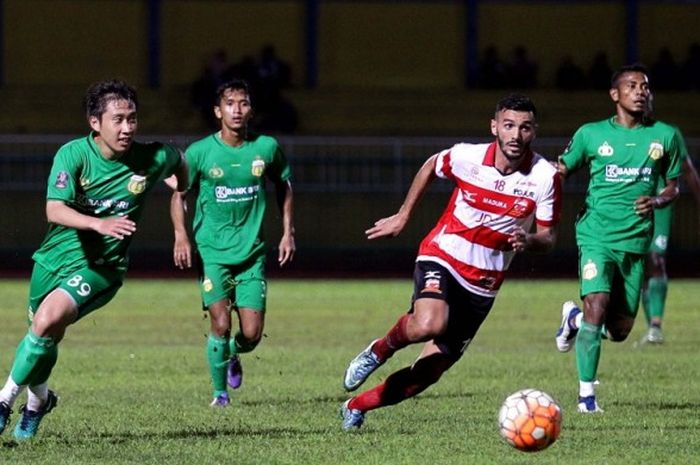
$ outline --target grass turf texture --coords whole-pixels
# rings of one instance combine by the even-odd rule
[[[553,336],[560,318],[560,303],[577,295],[577,284],[572,281],[507,281],[492,312],[463,359],[436,385],[418,397],[398,405],[369,413],[361,432],[341,432],[337,408],[347,397],[341,386],[346,363],[373,338],[381,336],[407,307],[411,292],[410,281],[274,281],[270,282],[266,336],[257,351],[243,357],[245,376],[243,387],[232,395],[232,408],[213,411],[203,347],[209,322],[202,319],[194,281],[144,281],[129,279],[117,297],[108,305],[69,329],[50,383],[61,397],[58,407],[46,417],[36,440],[20,444],[11,441],[11,430],[20,415],[14,413],[12,424],[0,438],[0,463],[33,464],[392,464],[619,464],[642,463],[665,464],[695,463],[700,455],[700,393],[697,389],[700,369],[697,362],[700,288],[695,281],[672,280],[669,293],[665,344],[660,347],[638,346],[645,325],[641,313],[631,337],[621,345],[604,342],[598,393],[605,414],[590,416],[575,413],[577,382],[573,354],[556,353]],[[508,394],[525,387],[538,387],[557,398],[564,412],[561,438],[547,450],[533,454],[520,453],[500,440],[495,420],[501,402]],[[26,281],[1,281],[0,376],[4,383],[17,343],[25,332]],[[412,361],[420,349],[415,345],[400,352],[369,379],[364,387],[372,386],[394,370]]]

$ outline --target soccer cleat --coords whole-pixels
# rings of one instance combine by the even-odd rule
[[[12,411],[8,404],[5,402],[0,402],[0,435],[4,431],[9,422]]]
[[[20,419],[15,428],[13,434],[14,438],[18,440],[27,440],[33,438],[37,432],[41,422],[45,415],[54,409],[57,404],[58,398],[54,392],[49,390],[48,393],[48,397],[42,408],[38,411],[29,410],[25,404],[20,409],[21,415]]]
[[[362,425],[364,421],[364,413],[359,410],[355,409],[350,409],[348,406],[351,399],[343,403],[340,410],[340,414],[342,419],[342,426],[343,430],[348,431],[355,429],[359,429]]]
[[[227,369],[227,384],[233,389],[237,389],[241,386],[242,382],[243,372],[241,363],[238,355],[234,355],[229,361]]]
[[[583,397],[579,396],[578,401],[578,412],[583,413],[602,413],[605,411],[600,408],[596,401],[595,395]]]
[[[567,301],[562,306],[562,318],[561,323],[555,338],[557,348],[559,352],[568,352],[572,346],[572,341],[574,341],[579,328],[573,327],[574,320],[581,311],[579,307],[572,301]]]
[[[356,356],[350,363],[345,373],[344,382],[344,388],[348,391],[352,391],[358,388],[369,376],[374,371],[383,364],[371,350],[373,346],[378,340],[378,339],[371,342],[367,348]]]
[[[650,326],[644,338],[644,342],[651,344],[664,344],[664,337],[661,328],[657,326]]]
[[[224,408],[230,405],[230,399],[227,392],[225,392],[215,397],[214,398],[210,404],[211,407],[218,408]]]

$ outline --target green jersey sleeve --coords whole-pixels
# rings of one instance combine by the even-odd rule
[[[586,128],[584,126],[577,130],[564,151],[564,153],[559,157],[559,161],[564,164],[568,171],[571,172],[575,171],[586,165],[588,162],[586,150],[587,144]]]
[[[82,162],[82,158],[78,153],[74,153],[71,149],[71,145],[65,145],[59,149],[54,159],[53,164],[50,172],[47,189],[46,200],[61,200],[69,203],[75,199],[78,185],[80,181]]]
[[[267,173],[269,179],[275,182],[283,181],[282,182],[289,180],[291,176],[291,171],[290,166],[281,148],[275,139],[274,144],[274,149],[272,162]]]

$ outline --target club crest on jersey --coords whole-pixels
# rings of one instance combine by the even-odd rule
[[[208,172],[209,176],[214,179],[221,178],[224,174],[223,169],[222,169],[216,165],[214,165]]]
[[[252,174],[257,177],[261,177],[263,175],[265,167],[265,163],[264,160],[258,158],[252,162],[252,166],[251,171]]]
[[[55,183],[55,187],[59,189],[64,189],[67,187],[68,183],[69,176],[68,172],[64,171],[60,171],[57,175]]]
[[[648,153],[649,157],[653,160],[659,160],[663,155],[663,146],[660,142],[656,141],[655,141],[650,144]]]
[[[147,177],[142,175],[137,175],[132,175],[127,187],[128,191],[133,194],[136,195],[143,193],[145,190]]]
[[[589,259],[587,263],[583,267],[582,272],[582,276],[584,280],[591,280],[595,278],[598,274],[597,265]]]
[[[614,150],[612,146],[606,141],[601,145],[599,146],[597,152],[600,156],[604,156],[606,157],[611,156],[614,154]]]
[[[207,277],[206,276],[202,282],[202,284],[203,290],[206,292],[211,292],[213,289],[213,284],[211,280]]]

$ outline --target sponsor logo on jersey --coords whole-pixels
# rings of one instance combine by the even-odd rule
[[[515,196],[516,195],[526,197],[533,198],[535,197],[535,193],[534,191],[530,191],[523,189],[518,188],[514,188],[513,192]]]
[[[260,188],[257,184],[250,186],[235,187],[219,186],[215,186],[215,195],[217,200],[222,201],[234,201],[251,200],[256,195]]]
[[[606,141],[603,144],[598,147],[597,153],[601,156],[608,157],[613,155],[614,154],[614,150],[612,146]]]
[[[224,173],[222,169],[216,165],[215,165],[208,171],[209,177],[215,179],[223,177]]]
[[[203,290],[206,292],[211,292],[213,289],[213,284],[211,280],[207,277],[204,277],[202,284]]]
[[[252,162],[251,172],[254,176],[259,177],[261,177],[264,173],[265,168],[265,164],[264,160],[258,158]]]
[[[483,203],[489,205],[490,205],[501,208],[506,208],[508,207],[508,203],[503,201],[486,197],[483,198]]]
[[[591,280],[595,278],[598,274],[597,265],[589,259],[587,263],[583,266],[582,274],[583,280]]]
[[[146,176],[133,174],[135,175],[132,175],[127,187],[128,191],[135,195],[141,194],[145,191],[147,178]]]
[[[527,216],[530,212],[530,202],[526,199],[518,199],[514,202],[511,213],[511,216],[518,218],[523,218]]]
[[[422,292],[428,292],[442,294],[440,287],[440,271],[427,271],[424,276],[424,287]]]
[[[653,171],[651,167],[625,167],[613,164],[606,165],[605,170],[606,181],[613,182],[630,182],[635,180],[639,180],[640,175],[645,182]]]
[[[55,187],[59,189],[64,189],[67,187],[68,183],[69,176],[68,172],[64,171],[60,171],[57,175],[55,183]]]
[[[468,203],[472,203],[476,201],[476,197],[477,193],[476,192],[472,192],[465,190],[461,191],[463,199]]]
[[[76,203],[85,209],[92,210],[96,213],[99,213],[110,208],[116,210],[125,210],[129,209],[131,205],[128,201],[112,199],[95,199],[89,198],[82,194],[78,194],[76,197]]]
[[[663,155],[664,151],[663,146],[660,142],[656,141],[654,141],[650,144],[648,153],[649,157],[653,160],[659,160]]]

